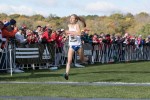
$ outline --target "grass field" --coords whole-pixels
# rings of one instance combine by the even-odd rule
[[[63,73],[65,72],[65,68],[62,68],[56,71],[44,70],[36,70],[35,69],[34,74],[31,74],[32,71],[26,71],[26,73],[13,74],[12,78],[9,74],[0,74],[0,81],[10,81],[31,82],[48,82],[53,81],[66,82],[125,82],[130,83],[134,82],[141,83],[145,83],[149,82],[150,84],[150,62],[136,62],[134,63],[128,63],[110,64],[100,65],[102,64],[88,65],[84,68],[72,68],[70,74],[69,80],[67,81],[62,77]],[[61,85],[41,84],[0,84],[0,96],[40,96],[61,97],[70,97],[93,98],[150,98],[150,86],[85,86],[79,85],[81,86],[75,85]]]

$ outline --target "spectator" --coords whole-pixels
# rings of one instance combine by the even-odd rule
[[[26,39],[24,37],[24,32],[25,30],[21,27],[20,26],[19,30],[15,35],[15,37],[18,43],[25,43],[26,41]]]
[[[54,40],[51,38],[52,30],[50,29],[46,29],[44,33],[43,33],[41,37],[42,43],[48,43]]]
[[[92,43],[92,40],[89,36],[89,31],[91,30],[85,29],[84,29],[83,33],[82,31],[81,39],[83,42],[84,43]]]
[[[150,46],[150,34],[146,39],[146,45],[149,46]]]
[[[110,45],[112,42],[110,36],[110,34],[106,34],[105,37],[105,39],[103,39],[103,42],[108,45]]]
[[[6,38],[14,38],[16,33],[17,33],[16,21],[13,19],[10,20],[10,21],[5,24],[3,29],[2,30],[2,36]]]
[[[3,49],[5,45],[6,39],[7,38],[3,38],[2,34],[2,30],[4,26],[4,25],[2,21],[0,21],[0,48]]]
[[[59,33],[57,31],[53,31],[55,32],[52,32],[51,37],[52,40],[50,41],[56,41],[57,38]]]
[[[36,30],[35,33],[36,31],[38,36],[39,34],[39,37],[42,33],[42,27],[39,25],[38,25]]]
[[[99,43],[98,35],[95,33],[93,36],[92,40],[93,44],[92,42],[93,49],[92,47],[92,63],[94,63],[94,60],[95,62],[97,52],[99,49],[98,43]]]
[[[27,32],[27,43],[29,44],[33,44],[38,42],[38,39],[36,34],[34,33],[36,32],[31,31],[30,30],[28,34]]]
[[[64,46],[63,36],[64,32],[63,34],[64,30],[65,29],[57,29],[56,31],[57,35],[56,42],[56,52],[55,61],[55,65],[61,66],[59,64],[61,59],[63,46]]]

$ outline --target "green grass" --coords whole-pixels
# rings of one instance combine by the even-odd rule
[[[4,84],[0,86],[0,96],[36,96],[43,96],[58,97],[83,98],[150,98],[150,87],[142,87],[132,86],[134,87],[128,86],[84,86],[66,85],[47,85],[41,84],[43,85],[23,84]]]
[[[88,66],[85,68],[71,68],[69,81],[80,82],[118,82],[150,82],[150,62],[140,62],[136,63],[127,63],[115,64],[97,65]],[[63,68],[57,71],[43,70],[35,70],[34,74],[31,74],[31,71],[26,71],[26,73],[13,74],[12,78],[10,75],[11,74],[1,74],[0,77],[0,81],[39,81],[43,82],[52,81],[65,81],[63,77],[62,76],[65,71],[65,69]]]
[[[150,98],[150,87],[148,86],[86,86],[66,85],[60,85],[40,84],[0,84],[0,96],[40,96],[61,97],[68,97],[91,98],[95,97],[96,98]],[[115,64],[95,65],[89,65],[85,68],[72,68],[70,74],[69,81],[74,82],[130,82],[128,83],[135,82],[141,83],[146,82],[150,82],[150,62],[137,62],[135,63],[125,63]],[[62,68],[57,71],[43,70],[35,70],[34,74],[31,74],[31,71],[26,71],[26,73],[13,74],[12,78],[9,74],[1,74],[0,77],[0,81],[15,81],[42,82],[46,82],[55,81],[68,82],[61,75],[65,72],[65,68]]]

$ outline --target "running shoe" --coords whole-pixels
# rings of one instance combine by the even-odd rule
[[[64,77],[67,81],[69,78],[68,74],[66,73],[65,72]]]
[[[84,68],[86,66],[81,65],[77,63],[76,62],[75,67],[80,68]]]

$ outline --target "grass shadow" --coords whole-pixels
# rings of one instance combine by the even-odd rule
[[[150,73],[150,71],[99,71],[95,72],[90,72],[93,73],[129,73],[127,74],[132,73],[137,73],[135,74],[140,73],[145,73],[143,74],[147,73]]]
[[[19,75],[18,73],[18,75],[16,74],[12,76],[12,77],[7,75],[6,77],[0,77],[0,81],[11,81],[20,80],[33,79],[37,79],[35,78],[39,79],[37,78],[41,79],[39,78],[45,78],[50,77],[48,78],[54,77],[58,77],[63,76],[61,74],[57,74],[45,73],[39,73],[35,72],[30,74],[24,73]]]

